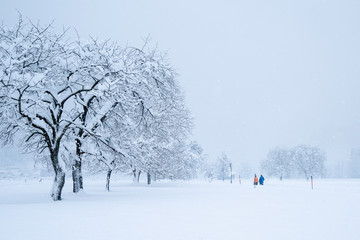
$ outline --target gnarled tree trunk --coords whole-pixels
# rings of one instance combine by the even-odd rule
[[[61,196],[62,190],[64,186],[65,182],[65,173],[61,167],[58,161],[58,149],[51,153],[51,159],[55,173],[54,183],[53,184],[51,196],[54,201],[57,201],[62,199]]]

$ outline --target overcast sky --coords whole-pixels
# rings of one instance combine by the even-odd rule
[[[360,1],[341,0],[335,1],[320,0],[276,1],[263,0],[233,1],[197,1],[193,0],[171,1],[165,0],[121,1],[111,0],[93,1],[85,0],[81,1],[69,0],[53,1],[41,0],[10,0],[1,3],[0,17],[5,25],[14,25],[17,20],[17,10],[34,22],[39,21],[45,24],[55,19],[55,28],[60,31],[64,27],[76,28],[81,37],[85,38],[89,35],[102,39],[111,38],[121,44],[140,46],[145,38],[150,35],[153,43],[157,43],[160,50],[168,52],[170,61],[179,74],[179,80],[185,92],[188,105],[195,119],[194,140],[198,141],[213,159],[224,151],[234,163],[247,163],[256,167],[259,161],[265,159],[269,149],[278,146],[294,146],[298,144],[309,144],[318,146],[327,152],[328,162],[334,164],[341,161],[347,161],[352,147],[360,146]]]

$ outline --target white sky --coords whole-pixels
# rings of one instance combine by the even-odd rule
[[[150,34],[153,42],[157,43],[161,50],[168,51],[170,60],[180,75],[179,79],[185,91],[188,105],[194,115],[196,127],[193,136],[214,159],[223,150],[234,163],[248,163],[254,166],[265,157],[270,148],[277,146],[293,146],[299,144],[317,145],[326,151],[329,163],[348,160],[351,147],[360,146],[360,1],[343,0],[333,1],[320,0],[276,1],[263,0],[249,1],[173,1],[161,0],[125,1],[107,0],[97,1],[81,0],[43,1],[12,0],[1,3],[0,18],[4,24],[13,25],[17,19],[16,9],[33,21],[39,21],[45,24],[55,19],[55,28],[74,27],[84,39],[88,34],[102,39],[111,38],[124,45],[141,45],[144,38]]]

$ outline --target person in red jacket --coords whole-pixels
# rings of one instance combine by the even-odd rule
[[[255,173],[254,182],[254,186],[255,188],[257,184],[258,186],[258,179]]]

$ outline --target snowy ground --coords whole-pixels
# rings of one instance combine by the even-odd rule
[[[360,180],[315,180],[314,190],[310,188],[310,183],[302,180],[288,181],[266,180],[266,185],[254,189],[250,181],[244,181],[241,185],[237,182],[231,185],[227,182],[157,182],[150,186],[143,184],[136,185],[122,182],[112,182],[112,192],[104,191],[104,181],[85,179],[86,190],[78,194],[71,193],[71,181],[68,179],[63,192],[64,201],[53,202],[49,196],[52,180],[46,179],[42,181],[18,181],[0,180],[0,239],[63,239],[118,239],[135,240],[182,239],[186,240],[199,239],[207,240],[216,239],[272,239],[276,240],[313,239],[360,239]]]

